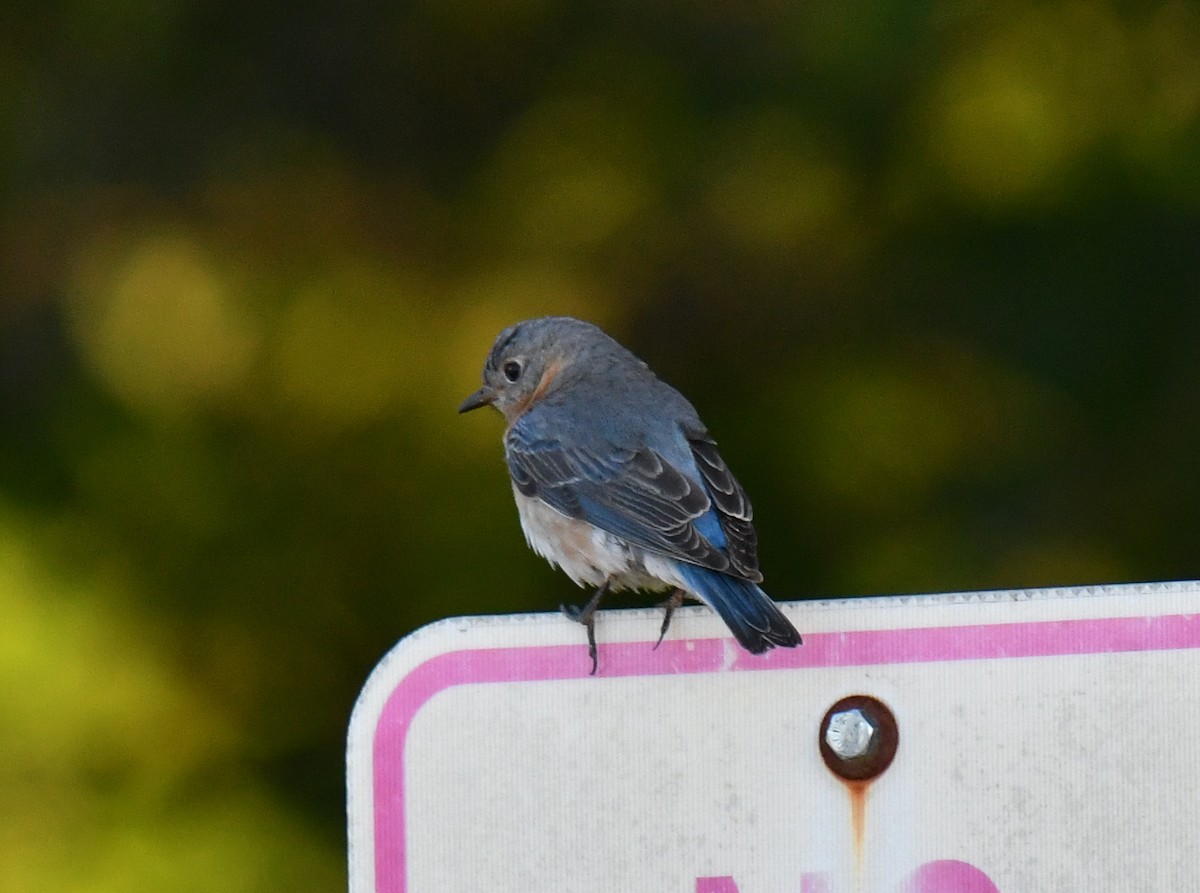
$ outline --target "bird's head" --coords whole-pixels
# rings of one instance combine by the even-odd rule
[[[568,317],[543,317],[518,323],[505,329],[497,336],[483,369],[483,386],[467,398],[458,409],[461,414],[490,404],[500,410],[511,424],[537,402],[576,379],[591,358],[614,347],[622,351],[604,332],[592,324]]]

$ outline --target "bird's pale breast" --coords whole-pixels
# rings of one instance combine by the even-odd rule
[[[525,496],[514,487],[514,496],[524,534],[530,547],[553,565],[560,568],[580,586],[597,586],[609,579],[614,588],[657,590],[681,585],[667,562],[587,522],[564,515],[539,499]]]

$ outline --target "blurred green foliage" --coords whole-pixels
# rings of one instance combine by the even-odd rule
[[[1193,577],[1200,534],[1200,13],[1194,3],[717,3],[452,0],[351,4],[73,0],[24,8],[0,37],[0,358],[0,889],[36,891],[337,889],[343,882],[341,742],[356,689],[389,644],[418,625],[448,615],[553,609],[572,587],[524,549],[501,460],[499,419],[455,417],[499,328],[528,315],[570,313],[602,323],[694,399],[756,503],[768,588],[778,599]]]

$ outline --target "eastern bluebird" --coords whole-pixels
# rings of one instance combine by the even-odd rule
[[[715,609],[744,648],[757,655],[775,646],[793,647],[802,643],[799,633],[757,583],[761,581],[751,506],[692,405],[675,389],[658,379],[648,366],[596,326],[570,317],[545,317],[518,323],[499,333],[483,368],[483,386],[460,405],[460,414],[491,403],[506,416],[505,453],[521,524],[530,547],[581,585],[599,587],[583,608],[562,606],[564,614],[586,625],[593,675],[597,666],[593,613],[609,589],[669,590],[659,644],[684,596],[698,600]]]

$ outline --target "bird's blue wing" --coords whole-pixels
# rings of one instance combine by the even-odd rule
[[[725,549],[734,570],[742,577],[758,582],[762,579],[757,556],[757,535],[752,523],[753,511],[748,497],[719,454],[715,440],[703,429],[685,430],[694,461],[712,501],[715,512],[725,535]]]
[[[690,442],[695,458],[688,474],[648,447],[618,447],[596,436],[574,438],[569,445],[550,433],[537,411],[526,414],[511,427],[506,438],[508,464],[514,485],[525,496],[536,497],[567,516],[584,520],[643,548],[707,568],[759,581],[748,501],[716,452],[711,438]]]

